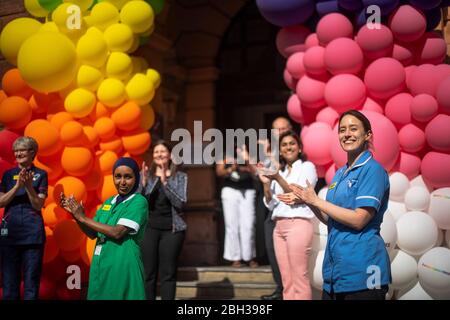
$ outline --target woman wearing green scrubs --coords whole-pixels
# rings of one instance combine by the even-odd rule
[[[90,270],[88,294],[87,300],[145,300],[144,277],[144,270],[139,245],[146,227],[148,214],[148,206],[146,198],[136,192],[140,180],[139,168],[136,162],[130,158],[120,158],[113,166],[113,178],[118,194],[109,198],[97,211],[94,219],[86,218],[83,206],[77,202],[73,196],[66,198],[62,193],[61,198],[61,207],[70,212],[82,230],[88,237],[97,239]]]

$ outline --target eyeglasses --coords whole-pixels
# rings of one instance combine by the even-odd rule
[[[31,149],[16,149],[15,151],[14,149],[14,153],[23,153],[28,152],[33,150]]]

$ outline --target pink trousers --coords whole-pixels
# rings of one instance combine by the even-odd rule
[[[310,255],[313,235],[313,227],[310,219],[296,218],[277,218],[273,235],[275,252],[282,279],[283,287],[283,300],[311,300],[312,296],[308,271],[308,260]]]

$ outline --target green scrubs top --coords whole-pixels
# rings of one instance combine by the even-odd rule
[[[88,294],[87,300],[146,300],[144,284],[144,271],[139,244],[145,231],[148,217],[148,203],[145,197],[139,194],[134,194],[120,203],[116,205],[116,196],[109,198],[99,209],[96,213],[94,220],[111,226],[122,225],[129,227],[132,231],[119,240],[110,239],[101,233],[97,233],[97,240],[90,269]]]

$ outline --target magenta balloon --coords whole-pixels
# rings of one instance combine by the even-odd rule
[[[356,41],[361,48],[365,56],[369,59],[374,60],[382,57],[386,57],[392,55],[393,45],[393,35],[390,29],[380,23],[380,28],[369,29],[365,23],[360,29],[356,37]]]
[[[410,107],[412,117],[416,120],[420,122],[426,122],[430,121],[433,117],[437,115],[438,111],[438,104],[436,100],[433,96],[426,94],[419,94],[412,99]]]
[[[308,156],[308,160],[312,161],[315,164],[319,165],[323,165],[327,164],[332,161],[330,150],[331,149],[332,131],[330,126],[321,122],[316,122],[309,127],[307,132],[304,137],[303,142],[304,151]]]
[[[292,77],[299,79],[305,74],[305,69],[303,59],[304,61],[304,52],[297,52],[293,54],[287,59],[286,68]]]
[[[400,154],[397,162],[394,167],[391,171],[393,172],[398,171],[404,174],[408,177],[409,180],[411,180],[417,176],[418,176],[420,172],[421,160],[417,155],[411,154],[404,152],[400,152]]]
[[[447,45],[445,41],[441,36],[431,32],[425,34],[423,38],[420,42],[420,45],[416,53],[416,64],[438,64],[443,63],[447,54]]]
[[[307,37],[311,32],[309,29],[301,25],[297,26],[285,27],[279,30],[277,34],[276,41],[276,45],[278,50],[281,55],[287,58],[292,54],[296,52],[302,52],[306,50],[306,46],[305,41]]]
[[[397,43],[395,43],[393,47],[392,56],[392,57],[400,62],[404,67],[411,65],[414,61],[414,53],[413,49],[409,46],[402,43],[403,44]]]
[[[348,18],[343,15],[339,13],[331,13],[321,18],[317,26],[316,31],[319,42],[322,45],[326,45],[333,40],[342,37],[353,38],[353,28],[352,24]]]
[[[438,151],[450,152],[450,116],[442,114],[439,114],[434,118],[430,121],[426,127],[425,132],[427,143],[434,149]]]
[[[303,123],[304,121],[303,114],[300,102],[296,94],[292,94],[287,103],[287,110],[289,117],[293,120],[298,123]]]
[[[312,75],[321,75],[326,73],[327,71],[324,58],[325,52],[325,48],[319,46],[315,46],[306,50],[303,60],[303,62],[306,72]]]
[[[394,123],[396,127],[400,128],[405,125],[411,123],[411,115],[410,106],[413,99],[412,95],[408,93],[401,93],[396,95],[387,101],[385,108],[385,113],[386,117]]]
[[[333,162],[328,168],[325,173],[325,180],[328,186],[329,185],[330,185],[334,176],[336,172],[336,166]]]
[[[350,109],[361,109],[366,99],[366,89],[364,84],[361,79],[354,75],[348,74],[340,74],[342,75],[337,75],[330,79],[326,85],[325,90],[325,99],[328,105],[333,108],[339,113],[341,113]]]
[[[14,154],[12,150],[12,146],[15,140],[20,137],[18,134],[7,129],[5,129],[0,131],[0,157],[2,158],[9,163],[15,163],[16,160]]]
[[[447,76],[446,78],[439,83],[436,94],[436,97],[442,111],[447,114],[450,114],[450,76]]]
[[[286,85],[287,85],[287,87],[294,91],[295,91],[298,80],[297,78],[293,78],[292,76],[286,68],[283,73],[283,77]]]
[[[399,136],[399,140],[400,146],[403,151],[413,153],[422,150],[426,143],[425,134],[422,130],[413,124],[409,123],[411,124],[407,124],[401,128],[398,134]]]
[[[363,105],[362,110],[367,110],[375,112],[382,114],[384,114],[384,112],[383,108],[380,104],[380,103],[374,100],[369,97],[367,97],[366,100]]]
[[[445,153],[433,152],[433,151],[426,154],[422,160],[421,167],[421,171],[424,181],[435,189],[439,188],[448,187],[450,184],[450,155]]]
[[[348,38],[339,38],[334,40],[333,40],[326,46],[325,51],[324,59],[326,67],[330,73],[335,75],[344,73],[357,74],[361,69],[363,65],[364,60],[362,51],[358,44],[353,40]]]
[[[313,14],[315,6],[314,5],[314,1],[310,0],[285,0],[281,1],[277,0],[256,0],[256,3],[261,14],[266,20],[275,25],[283,27],[301,24],[307,21],[309,17]]]
[[[305,43],[307,49],[312,47],[317,46],[319,45],[319,41],[316,33],[312,33],[306,38]]]
[[[436,80],[439,85],[443,80],[449,76],[450,76],[450,65],[446,64],[440,64],[436,66],[435,66]]]
[[[417,9],[409,5],[402,5],[390,16],[389,26],[395,38],[401,41],[408,42],[416,41],[425,33],[427,24],[425,15]]]
[[[324,99],[325,84],[324,82],[312,78],[305,74],[299,81],[296,88],[296,92],[302,105],[307,108],[320,108],[325,106],[325,97]]]
[[[392,58],[380,58],[371,63],[367,68],[364,77],[364,82],[370,95],[375,98],[382,99],[387,99],[402,91],[405,86],[405,81],[406,77],[403,65],[398,61]]]
[[[416,95],[424,93],[434,96],[436,96],[437,89],[439,85],[438,80],[439,80],[438,75],[436,72],[436,66],[429,64],[424,64],[419,66],[412,71],[411,76],[407,85],[409,90],[411,94]]]
[[[316,117],[316,121],[326,123],[331,127],[329,128],[333,128],[339,118],[339,116],[338,112],[334,109],[328,106],[319,111],[319,112]]]

